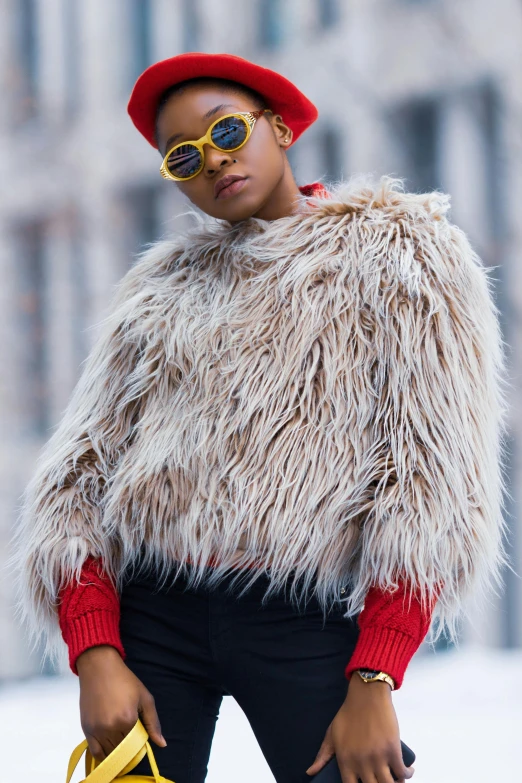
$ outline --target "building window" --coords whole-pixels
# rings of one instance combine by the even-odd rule
[[[505,153],[502,130],[503,114],[502,95],[496,83],[488,80],[479,86],[474,97],[475,115],[482,130],[486,171],[484,194],[490,239],[488,251],[484,254],[486,263],[497,268],[491,276],[496,305],[499,309],[499,321],[506,346],[513,345],[516,338],[518,316],[514,309],[514,299],[509,288],[509,259],[507,255],[509,233],[506,217],[509,213],[506,197],[508,192],[505,186],[509,158]],[[506,502],[507,548],[510,559],[515,564],[520,561],[519,550],[516,501],[517,482],[517,449],[516,434],[511,430],[506,438],[505,451],[505,470],[507,490]],[[509,568],[503,568],[505,588],[502,598],[502,605],[500,629],[503,647],[517,648],[517,633],[519,629],[519,604],[520,586],[519,579]]]
[[[14,17],[15,25],[15,36],[17,56],[16,80],[15,84],[16,98],[15,104],[18,112],[17,120],[21,122],[27,121],[37,114],[38,82],[39,64],[38,27],[36,0],[18,0],[15,5],[16,13]]]
[[[484,146],[484,154],[487,170],[487,186],[485,195],[488,200],[488,207],[487,211],[490,218],[490,229],[492,238],[496,243],[506,238],[505,216],[507,212],[506,206],[503,202],[505,190],[503,184],[503,162],[501,134],[501,118],[502,114],[501,97],[495,84],[488,81],[482,85],[478,92],[479,114],[479,121],[483,130]]]
[[[403,152],[405,167],[405,175],[409,182],[410,189],[417,192],[425,192],[441,188],[440,175],[440,154],[439,145],[441,136],[440,127],[441,114],[439,100],[432,98],[415,100],[403,106],[395,113],[393,121],[395,126],[396,134]]]
[[[86,333],[88,318],[89,294],[85,252],[85,238],[80,217],[76,211],[72,210],[69,216],[70,254],[70,277],[72,294],[74,302],[71,312],[71,324],[74,355],[78,366],[83,362],[87,354],[88,349]]]
[[[342,165],[341,142],[340,136],[338,130],[332,126],[327,126],[322,130],[321,139],[321,146],[325,179],[332,182],[342,178]]]
[[[141,73],[152,63],[152,17],[151,0],[124,0],[128,5],[130,17],[130,35],[132,75],[131,80],[133,84]]]
[[[45,437],[50,425],[50,404],[46,375],[47,355],[45,298],[45,225],[42,221],[21,225],[16,233],[18,286],[18,330],[21,348],[20,357],[22,376],[20,386],[20,399],[27,428],[27,434],[35,434]]]
[[[135,261],[136,255],[146,249],[147,245],[157,240],[160,233],[160,189],[155,185],[145,185],[132,188],[124,194],[125,221],[128,229],[124,233],[128,237],[126,251],[127,255],[130,259],[131,263]]]
[[[80,49],[81,43],[79,33],[79,0],[63,0],[63,8],[64,39],[65,51],[65,107],[68,115],[72,115],[78,110],[80,93],[79,65],[81,56]]]
[[[285,27],[283,15],[283,4],[278,0],[260,0],[259,7],[259,26],[260,42],[261,46],[269,48],[276,48],[281,45],[284,39]]]
[[[200,17],[200,12],[198,0],[182,0],[182,47],[184,52],[197,51],[200,46],[200,34],[201,30]]]
[[[320,26],[325,29],[333,26],[340,21],[340,7],[339,0],[318,0],[318,13]]]

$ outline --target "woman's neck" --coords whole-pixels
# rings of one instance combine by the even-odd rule
[[[296,213],[298,200],[301,193],[290,169],[288,168],[276,186],[258,210],[251,215],[252,217],[267,221],[271,221],[286,217]],[[240,221],[230,221],[232,226]]]

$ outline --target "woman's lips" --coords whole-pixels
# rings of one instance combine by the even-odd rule
[[[247,178],[242,178],[234,181],[226,187],[220,190],[216,198],[218,199],[225,198],[233,195],[243,188],[243,186],[247,180]]]

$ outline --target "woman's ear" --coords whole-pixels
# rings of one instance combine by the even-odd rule
[[[273,119],[273,125],[279,145],[284,148],[288,147],[292,140],[293,132],[284,122],[281,115],[276,115]]]

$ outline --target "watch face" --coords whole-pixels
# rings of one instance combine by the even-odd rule
[[[360,671],[363,676],[366,677],[375,677],[379,672],[379,670],[378,670],[361,669]]]

